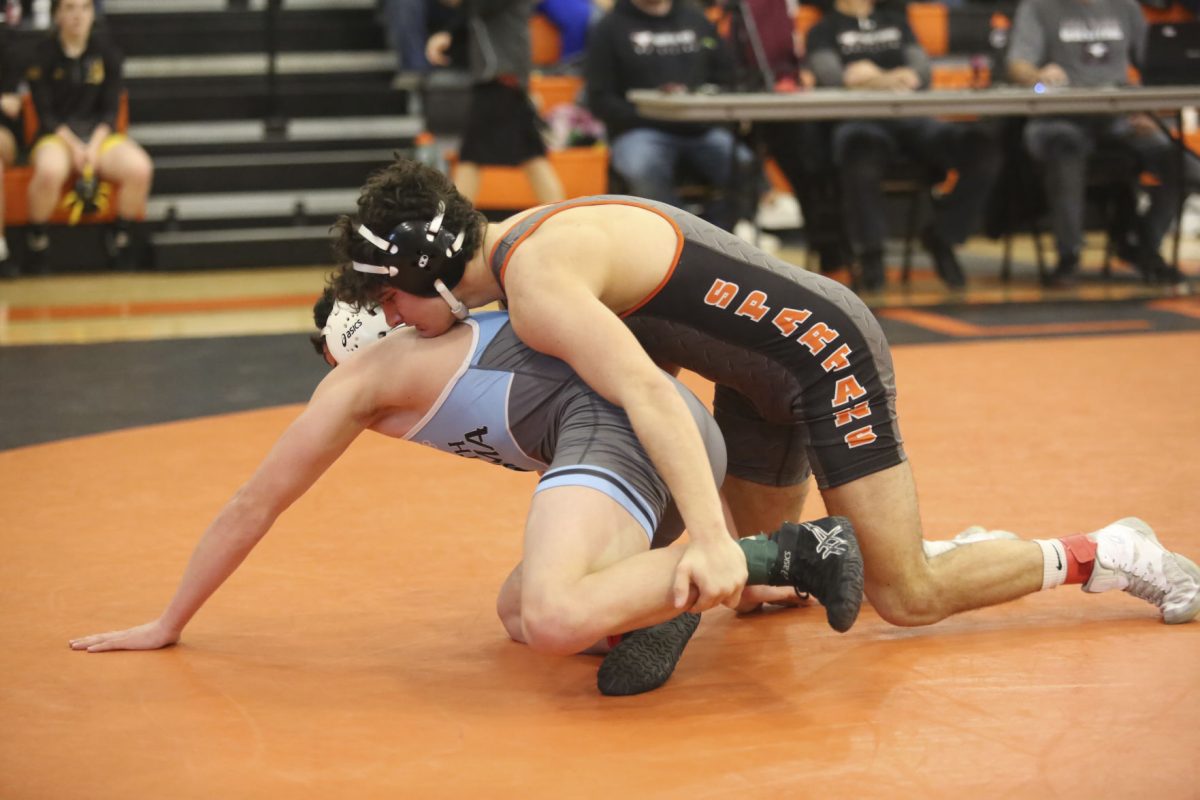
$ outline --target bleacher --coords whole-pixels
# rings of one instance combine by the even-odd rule
[[[284,2],[276,30],[270,29],[263,2],[228,4],[222,0],[107,0],[105,21],[126,57],[125,73],[130,109],[129,134],[147,149],[155,163],[155,178],[147,212],[158,268],[166,270],[284,264],[328,263],[328,228],[334,216],[352,209],[365,174],[409,148],[422,125],[410,112],[407,93],[391,89],[395,61],[374,18],[374,0],[315,0]],[[101,268],[103,254],[85,219],[78,229],[54,228],[51,271]],[[267,67],[271,41],[280,53],[274,76]],[[18,48],[39,33],[21,31]],[[8,215],[12,225],[15,205],[10,201]]]
[[[352,210],[364,176],[399,153],[409,154],[416,136],[428,127],[452,139],[467,87],[461,76],[432,81],[422,105],[411,91],[393,87],[395,62],[375,15],[375,0],[285,0],[276,19],[267,13],[265,0],[106,0],[106,22],[125,55],[130,135],[150,152],[156,169],[147,218],[159,270],[328,263],[328,227],[336,215]],[[1002,50],[1014,3],[948,7],[938,3],[909,3],[907,12],[915,33],[934,60],[934,87],[986,86],[994,59]],[[543,19],[531,22],[536,66],[547,71],[534,75],[530,88],[544,112],[577,96],[580,81],[551,69],[558,58],[556,32]],[[569,196],[606,191],[607,150],[589,146],[550,153]],[[52,271],[99,269],[105,260],[94,221],[72,228],[56,227],[50,265]],[[477,205],[496,213],[531,206],[533,194],[519,169],[485,168]],[[22,225],[26,174],[19,165],[5,178],[8,225]],[[819,18],[811,6],[802,6],[795,25],[803,33]],[[22,31],[12,38],[15,47],[28,46],[35,33]],[[19,252],[19,226],[8,237]],[[267,53],[278,51],[274,71]]]

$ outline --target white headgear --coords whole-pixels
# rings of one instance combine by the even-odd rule
[[[363,348],[385,337],[390,330],[384,313],[377,307],[365,307],[360,309],[341,301],[336,301],[328,317],[322,332],[331,355],[338,364],[342,364],[355,355]]]

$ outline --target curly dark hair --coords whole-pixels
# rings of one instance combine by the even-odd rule
[[[408,220],[430,221],[436,214],[439,202],[445,202],[444,226],[447,230],[464,232],[463,257],[469,261],[481,245],[487,219],[455,187],[445,174],[429,166],[399,156],[393,163],[371,174],[359,193],[357,216],[340,216],[333,226],[333,252],[337,266],[329,281],[337,299],[360,308],[375,303],[380,289],[387,282],[383,276],[357,272],[351,267],[352,251],[361,239],[355,229],[360,223],[381,234]]]
[[[314,303],[313,310],[313,318],[317,333],[309,335],[309,341],[318,355],[324,357],[325,338],[322,332],[334,307],[335,299],[332,288],[326,287]]]

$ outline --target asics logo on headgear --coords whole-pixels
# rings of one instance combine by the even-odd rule
[[[352,335],[363,326],[363,321],[358,318],[341,336],[341,344],[345,348],[349,340]]]
[[[841,535],[842,528],[840,524],[833,527],[830,531],[826,531],[818,526],[810,523],[801,523],[804,527],[812,533],[817,540],[816,551],[823,560],[833,555],[843,555],[846,551],[848,545],[846,541]]]

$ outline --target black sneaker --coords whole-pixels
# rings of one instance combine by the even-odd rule
[[[700,614],[686,612],[668,621],[630,632],[606,655],[598,671],[597,685],[602,695],[623,696],[643,693],[658,688],[671,676],[684,649],[700,622]]]
[[[864,594],[864,577],[862,556],[850,521],[846,517],[834,516],[798,524],[786,523],[768,538],[779,545],[780,551],[776,563],[771,567],[769,584],[779,586],[791,585],[798,593],[807,593],[818,599],[825,606],[830,626],[841,633],[849,630],[857,618]]]
[[[1056,269],[1044,277],[1042,281],[1044,288],[1068,288],[1075,285],[1078,281],[1078,274],[1079,260],[1077,255],[1070,255],[1060,254]]]
[[[24,272],[28,274],[41,275],[48,271],[48,253],[50,245],[49,235],[43,231],[27,231],[26,238],[26,250],[22,266]]]
[[[859,282],[859,286],[862,291],[873,292],[883,289],[885,285],[885,270],[881,251],[869,251],[863,253],[860,259],[861,274]]]
[[[947,287],[957,289],[966,286],[966,279],[960,264],[952,247],[931,226],[925,228],[922,232],[920,238],[921,243],[931,257],[937,274]]]

